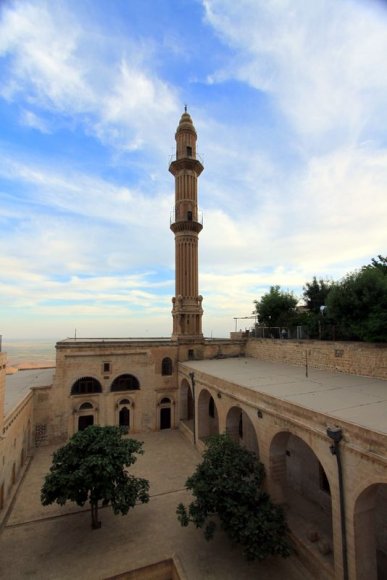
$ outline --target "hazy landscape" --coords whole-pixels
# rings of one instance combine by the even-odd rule
[[[7,353],[7,373],[14,372],[19,369],[55,366],[55,347],[56,339],[49,340],[45,339],[12,339],[4,340],[3,338],[1,350]]]

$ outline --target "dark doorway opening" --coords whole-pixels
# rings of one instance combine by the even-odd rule
[[[124,407],[120,410],[119,415],[119,425],[124,433],[128,433],[129,432],[130,424],[130,412],[128,408]]]
[[[168,406],[167,408],[161,408],[160,411],[160,429],[170,429],[171,427],[171,410]]]
[[[83,415],[85,416],[80,416],[78,420],[78,430],[81,431],[94,424],[94,416],[92,415]]]

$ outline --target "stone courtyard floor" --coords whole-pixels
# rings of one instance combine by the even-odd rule
[[[183,485],[200,460],[200,455],[178,430],[142,434],[137,437],[144,442],[144,453],[130,471],[150,480],[150,503],[139,505],[126,516],[115,516],[109,507],[100,511],[102,529],[91,530],[89,510],[71,504],[61,507],[56,504],[44,508],[40,503],[40,490],[42,481],[50,466],[53,447],[38,448],[18,492],[11,512],[0,535],[0,578],[13,580],[29,578],[43,580],[50,579],[65,580],[102,579],[177,556],[188,580],[313,580],[295,556],[287,559],[272,559],[263,563],[249,563],[244,560],[239,549],[232,546],[223,533],[219,532],[211,542],[205,541],[202,531],[191,526],[182,529],[174,513],[179,502],[187,503],[190,497]]]

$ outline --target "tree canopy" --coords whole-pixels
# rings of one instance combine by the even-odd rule
[[[282,291],[279,285],[275,286],[271,286],[269,292],[263,295],[259,301],[257,300],[254,301],[255,307],[255,311],[258,315],[259,323],[266,326],[277,327],[287,327],[293,324],[295,317],[295,310],[294,310],[298,300],[291,292]]]
[[[321,279],[317,280],[316,276],[314,276],[312,282],[307,282],[303,289],[303,297],[305,301],[307,309],[311,312],[316,314],[320,314],[320,310],[321,306],[325,306],[327,297],[332,286],[333,282],[326,280]]]
[[[72,501],[81,507],[89,500],[91,507],[92,528],[97,528],[102,525],[98,520],[98,508],[101,501],[103,506],[110,504],[115,514],[120,513],[124,516],[138,501],[145,503],[149,501],[149,484],[147,480],[127,474],[126,468],[136,462],[135,454],[143,454],[142,443],[136,440],[123,438],[119,427],[108,426],[104,427],[91,426],[73,435],[69,442],[54,453],[52,465],[49,472],[46,476],[41,492],[41,501],[44,506],[56,502],[60,505],[64,505],[67,500]]]
[[[220,519],[220,525],[232,541],[241,545],[246,558],[250,560],[263,559],[270,555],[288,556],[291,550],[287,535],[288,530],[282,508],[272,503],[267,493],[263,492],[261,488],[264,477],[264,465],[260,463],[255,454],[242,447],[227,435],[223,434],[208,438],[202,462],[186,483],[187,489],[192,491],[195,500],[186,508],[183,504],[179,504],[177,511],[178,518],[182,526],[188,526],[190,521],[200,528],[204,528],[205,537],[209,540],[213,537],[216,529],[216,521]]]
[[[327,298],[327,305],[329,316],[336,324],[339,337],[348,340],[359,340],[371,342],[387,342],[387,260],[379,256],[379,261],[374,259],[370,265],[364,267],[359,271],[348,274],[343,280],[333,285]]]

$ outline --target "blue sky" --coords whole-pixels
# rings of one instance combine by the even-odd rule
[[[207,336],[226,336],[234,327],[233,317],[250,315],[254,301],[276,283],[300,296],[303,284],[314,276],[337,279],[379,254],[387,254],[387,219],[387,3],[374,0],[114,0],[3,0],[0,4],[0,333],[7,338],[64,338],[77,332],[78,336],[169,336],[171,332],[171,298],[174,293],[174,240],[168,224],[174,193],[173,179],[166,169],[174,147],[174,133],[186,102],[198,131],[198,149],[206,167],[199,181],[199,203],[204,215],[204,229],[200,236],[200,291],[204,297],[204,331]]]

